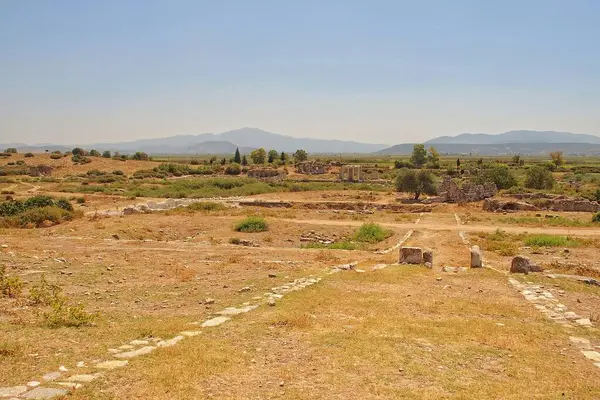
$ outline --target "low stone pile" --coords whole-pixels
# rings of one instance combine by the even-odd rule
[[[483,206],[483,210],[490,212],[500,212],[523,211],[538,211],[539,208],[531,204],[524,202],[511,200],[489,199],[485,199]]]
[[[335,243],[337,239],[335,234],[331,237],[321,234],[315,232],[311,230],[302,234],[300,237],[300,242],[308,242],[324,244],[330,244]]]

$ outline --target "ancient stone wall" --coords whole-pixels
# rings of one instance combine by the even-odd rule
[[[311,175],[324,174],[329,170],[329,166],[327,164],[314,160],[308,161],[296,164],[296,172],[298,173]]]
[[[496,184],[487,182],[483,185],[479,185],[471,183],[463,183],[462,189],[451,177],[446,177],[438,188],[438,192],[443,202],[463,203],[464,202],[473,202],[480,201],[495,196],[497,192]]]

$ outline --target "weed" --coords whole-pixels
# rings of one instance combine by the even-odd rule
[[[238,223],[235,227],[235,231],[242,232],[263,232],[268,230],[268,224],[263,218],[259,217],[251,216]]]
[[[82,305],[72,306],[68,305],[65,298],[59,296],[52,301],[51,306],[52,307],[50,312],[44,314],[44,318],[47,325],[52,328],[65,327],[74,327],[89,326],[93,324],[94,320],[98,317],[98,313],[87,313]]]
[[[23,287],[23,283],[19,277],[10,277],[5,274],[5,268],[0,266],[0,295],[3,297],[14,298],[19,297],[22,292]]]
[[[39,283],[35,285],[30,288],[29,293],[28,300],[31,305],[50,305],[60,297],[62,290],[59,286],[52,284],[48,283],[44,275],[42,275]]]
[[[228,242],[230,243],[228,244],[239,245],[241,244],[241,240],[239,238],[233,237],[234,238],[230,238]]]

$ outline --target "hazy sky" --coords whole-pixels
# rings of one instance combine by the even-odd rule
[[[249,126],[299,137],[332,138],[387,143],[415,142],[441,135],[469,132],[497,133],[513,129],[558,130],[600,135],[600,1],[594,0],[430,0],[334,0],[262,0],[80,1],[0,0],[0,142],[88,143],[224,131]]]

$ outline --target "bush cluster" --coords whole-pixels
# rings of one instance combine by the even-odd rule
[[[30,227],[43,227],[61,223],[62,222],[74,219],[74,209],[70,202],[65,198],[55,199],[51,196],[39,195],[30,198],[24,201],[17,200],[0,202],[0,209],[1,225],[8,227],[19,227],[23,228]]]

